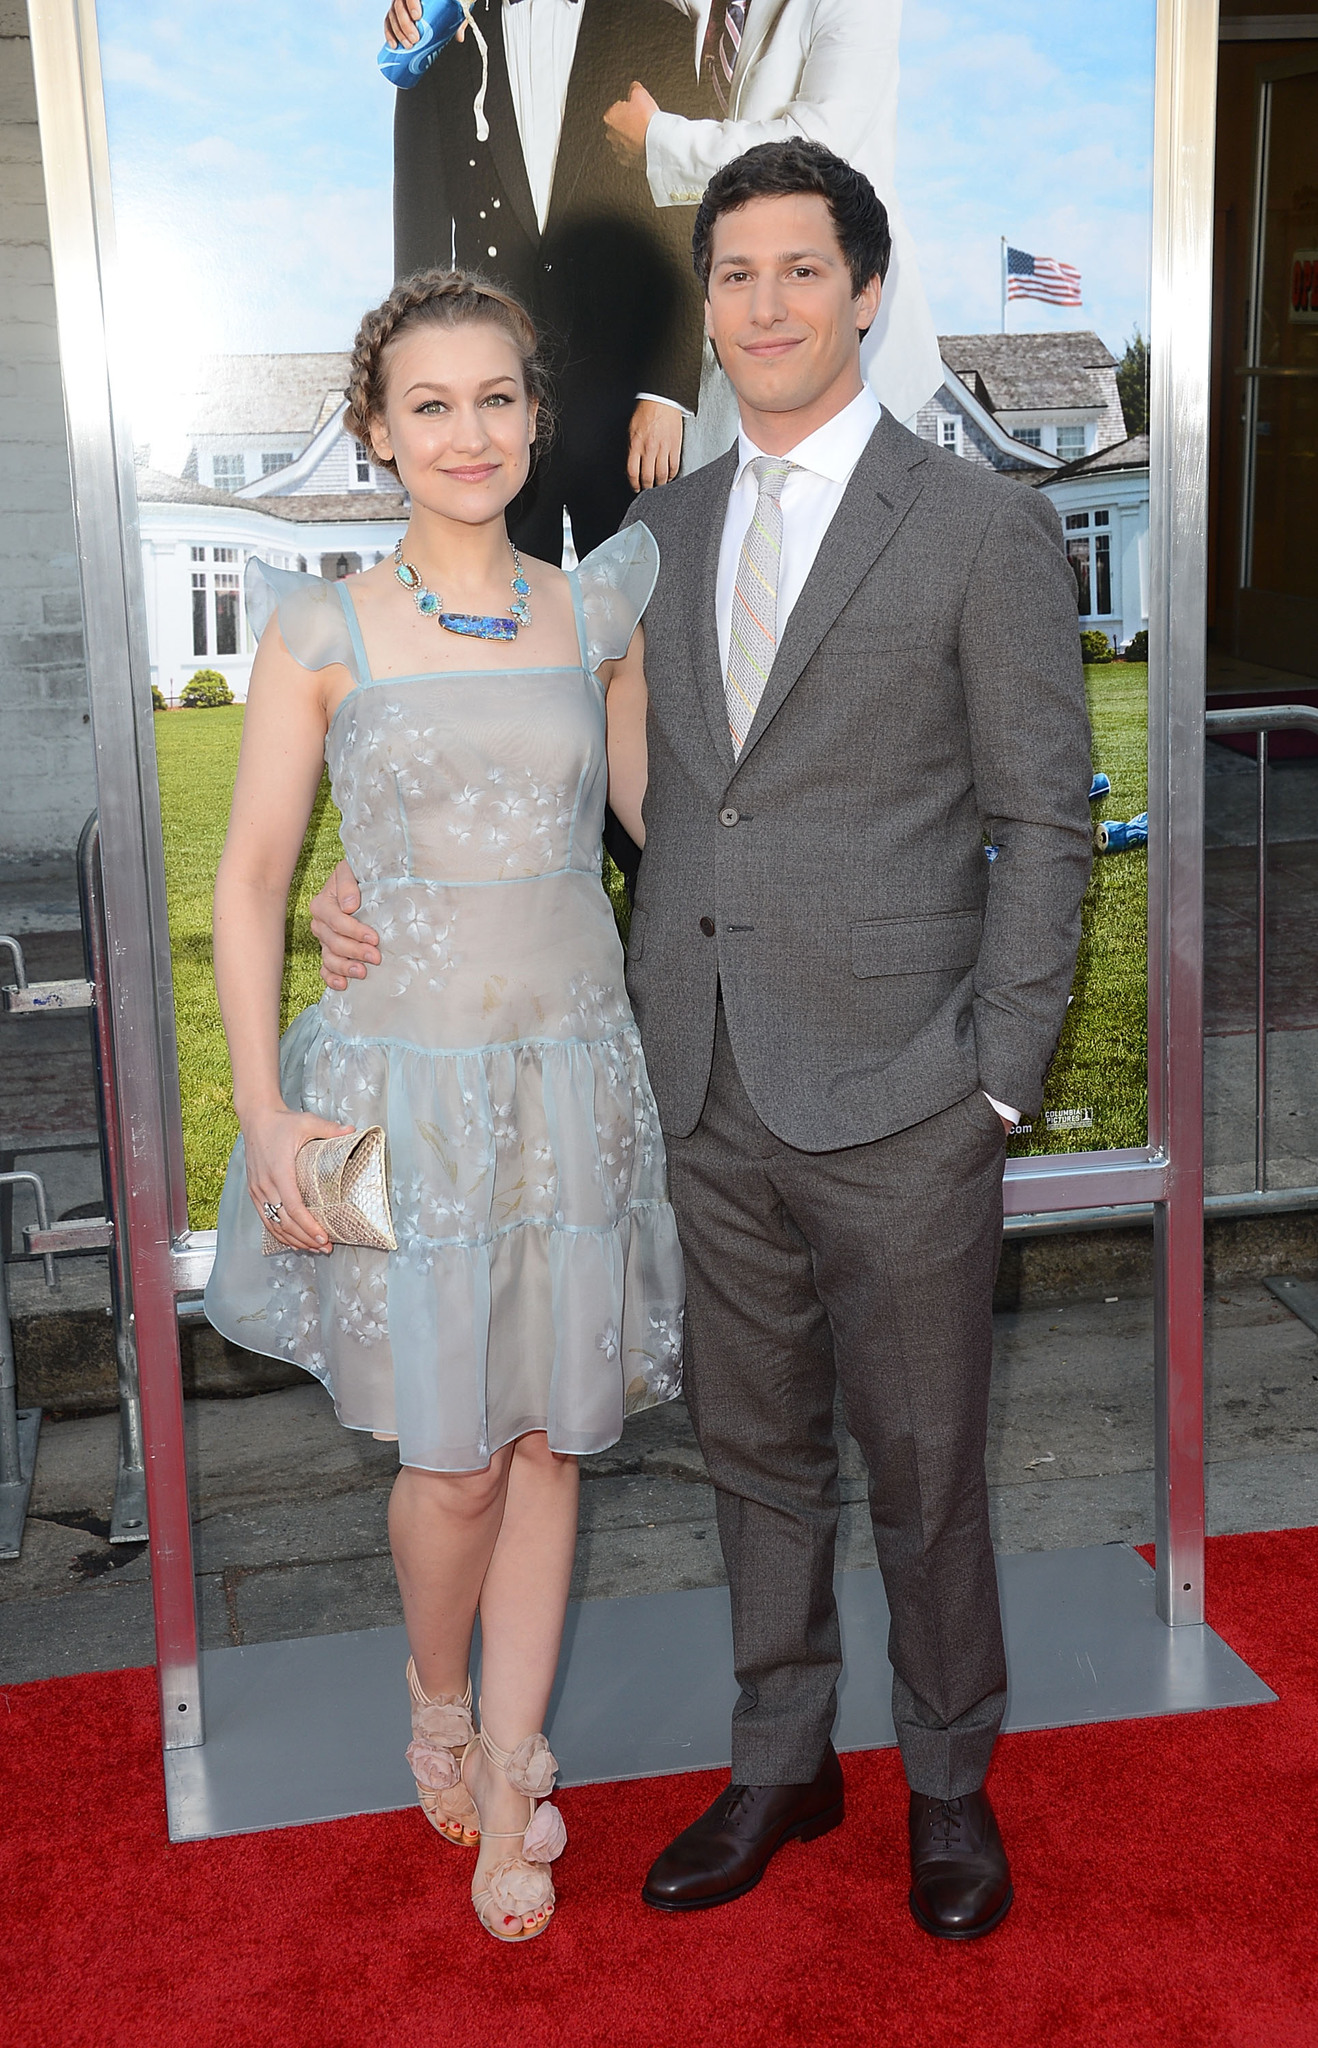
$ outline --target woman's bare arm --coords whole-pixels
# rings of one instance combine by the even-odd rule
[[[249,1187],[259,1211],[266,1200],[282,1205],[276,1236],[301,1249],[325,1247],[325,1232],[311,1220],[297,1194],[293,1163],[298,1147],[309,1139],[349,1128],[286,1109],[280,1093],[278,1067],[279,1014],[287,896],[322,772],[327,717],[324,687],[327,671],[309,672],[291,658],[273,623],[263,638],[254,663],[228,832],[217,876],[214,909],[214,964],[220,1007],[230,1051],[236,1109],[245,1137]]]
[[[599,672],[606,689],[606,698],[609,806],[637,846],[644,846],[645,836],[642,808],[648,777],[646,726],[648,699],[644,668],[644,628],[638,625],[625,655],[618,661],[602,664]]]

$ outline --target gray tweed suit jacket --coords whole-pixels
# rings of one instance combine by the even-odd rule
[[[1033,1114],[1066,1012],[1091,857],[1089,740],[1074,584],[1054,507],[1034,491],[919,440],[884,414],[856,468],[802,595],[782,629],[773,669],[739,761],[728,730],[715,617],[716,566],[736,453],[637,499],[630,515],[651,527],[663,564],[645,621],[649,760],[646,832],[629,948],[628,980],[664,1129],[684,1137],[697,1125],[709,1080],[719,985],[739,1072],[759,1117],[781,1140],[811,1152],[876,1140],[937,1113],[978,1087]]]

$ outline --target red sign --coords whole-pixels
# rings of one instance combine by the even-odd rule
[[[1318,325],[1318,249],[1297,250],[1292,257],[1291,273],[1290,318],[1291,323]]]

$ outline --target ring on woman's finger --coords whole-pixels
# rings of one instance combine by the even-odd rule
[[[263,1212],[271,1222],[278,1222],[282,1208],[282,1204],[267,1200],[262,1203]]]

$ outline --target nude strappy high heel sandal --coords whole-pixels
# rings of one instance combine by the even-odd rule
[[[493,1865],[484,1875],[484,1883],[473,1883],[472,1902],[482,1926],[497,1941],[520,1942],[544,1933],[555,1908],[555,1893],[549,1867],[566,1845],[566,1829],[560,1814],[545,1796],[552,1791],[558,1766],[542,1733],[526,1738],[509,1752],[499,1748],[482,1728],[463,1756],[463,1783],[467,1758],[478,1745],[496,1768],[502,1770],[513,1788],[528,1797],[530,1810],[527,1827],[518,1833],[481,1832],[484,1841],[505,1839],[519,1844],[516,1852]],[[515,1935],[502,1931],[496,1921],[513,1915],[525,1920],[544,1910],[547,1915],[540,1925],[522,1928]]]
[[[420,1804],[428,1820],[443,1839],[457,1846],[475,1848],[479,1841],[479,1824],[475,1806],[461,1778],[460,1762],[474,1736],[470,1677],[463,1695],[442,1695],[430,1700],[423,1691],[412,1658],[408,1658],[407,1677],[411,1706],[412,1740],[405,1753],[416,1782]]]

